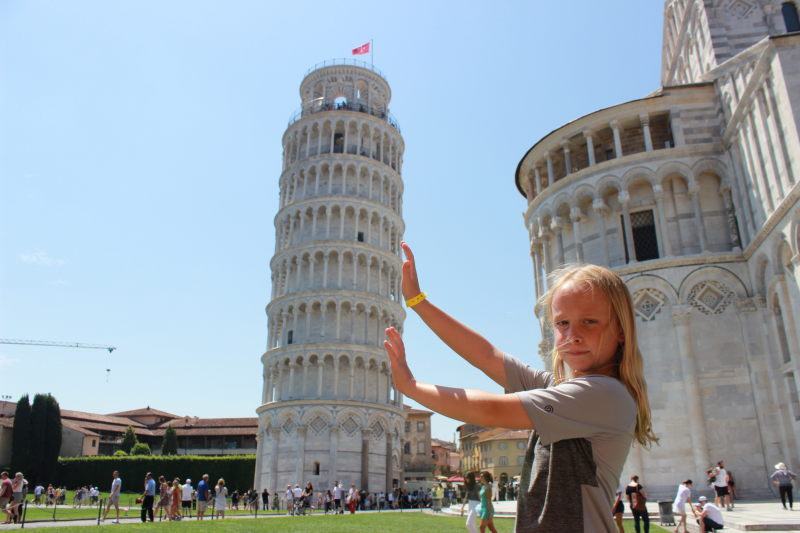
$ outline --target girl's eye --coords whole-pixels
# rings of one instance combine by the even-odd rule
[[[566,327],[567,323],[567,321],[559,321],[555,322],[555,324],[556,327],[561,328]]]

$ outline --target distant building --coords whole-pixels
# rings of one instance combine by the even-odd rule
[[[431,455],[434,465],[434,475],[443,476],[450,476],[459,472],[461,455],[457,450],[455,443],[433,438],[431,441]]]
[[[462,454],[461,467],[463,473],[483,471],[488,471],[502,485],[512,480],[516,476],[520,475],[526,448],[531,432],[530,430],[509,430],[501,428],[486,428],[466,424],[457,428],[461,435],[460,441]]]
[[[405,417],[403,449],[402,457],[404,474],[404,482],[433,480],[434,464],[432,459],[430,419],[433,412],[425,410],[414,409],[404,404]]]

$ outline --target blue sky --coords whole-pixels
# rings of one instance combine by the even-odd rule
[[[504,349],[540,367],[531,260],[521,214],[526,204],[513,185],[516,165],[532,144],[557,127],[594,110],[644,96],[659,87],[662,3],[657,1],[489,2],[464,1],[333,4],[328,2],[206,1],[73,1],[6,0],[0,3],[0,337],[113,344],[117,351],[0,345],[0,395],[16,399],[23,393],[52,392],[63,408],[106,413],[149,406],[181,415],[209,417],[254,416],[262,388],[260,357],[267,341],[266,316],[282,150],[281,138],[290,116],[300,107],[299,85],[306,70],[320,61],[350,56],[350,49],[374,39],[374,62],[392,86],[391,111],[399,121],[406,145],[403,168],[405,237],[416,253],[423,288],[431,299]],[[500,390],[442,345],[411,311],[405,325],[410,364],[420,380],[473,388]],[[434,437],[452,439],[457,422],[436,415],[432,425]]]

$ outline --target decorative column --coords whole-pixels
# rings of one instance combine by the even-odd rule
[[[561,145],[562,147],[564,160],[565,170],[565,175],[569,175],[572,171],[570,152],[568,141],[562,141]]]
[[[618,198],[623,210],[623,217],[625,237],[625,245],[629,263],[635,263],[637,262],[633,240],[633,236],[628,205],[630,198],[627,191],[623,191],[619,194]]]
[[[702,213],[699,196],[699,187],[695,185],[688,190],[690,196],[691,194],[698,235],[700,241],[701,253],[706,253],[708,250],[704,219]]]
[[[644,140],[645,151],[649,152],[653,151],[653,146],[651,137],[651,133],[649,127],[649,114],[640,114],[639,117],[642,128]]]
[[[277,489],[278,485],[278,457],[279,441],[281,429],[279,428],[272,428],[270,431],[271,440],[270,475],[270,488]]]
[[[656,208],[658,220],[658,239],[659,257],[672,256],[669,232],[664,211],[663,196],[663,190],[660,184],[656,184],[653,188],[654,195],[656,202]]]
[[[593,167],[596,163],[593,142],[593,138],[591,130],[587,129],[582,131],[586,142],[588,161],[588,165]]]
[[[686,401],[685,405],[689,415],[689,432],[692,444],[695,472],[699,476],[710,464],[708,443],[702,407],[702,400],[698,383],[696,363],[690,326],[691,316],[691,306],[673,306],[672,318],[675,328],[678,343],[681,371],[684,383]]]
[[[544,153],[546,161],[548,176],[548,186],[552,186],[555,180],[553,170],[553,164],[551,155],[549,151]]]
[[[579,207],[572,207],[570,211],[570,216],[573,227],[573,235],[576,252],[577,262],[582,263],[584,262],[583,244],[582,240],[581,227],[580,223],[582,215],[581,211]]]
[[[736,252],[741,252],[742,248],[742,244],[740,239],[736,217],[732,201],[731,192],[731,188],[727,185],[723,185],[720,190],[722,196],[731,242],[732,250]]]
[[[535,184],[535,190],[537,197],[541,192],[541,179],[540,172],[538,166],[534,168]]]
[[[540,231],[539,236],[542,241],[542,247],[543,263],[546,275],[548,274],[554,269],[551,249],[552,233],[545,228],[544,226],[540,225]]]
[[[610,126],[612,129],[614,145],[615,153],[615,157],[619,158],[623,156],[619,128],[619,123],[616,119],[610,122]]]
[[[611,266],[609,249],[605,215],[606,210],[608,209],[602,198],[595,198],[593,201],[592,207],[599,222],[600,233],[600,237],[602,244],[603,257],[604,261],[604,266],[610,268]]]
[[[370,439],[373,431],[369,429],[362,429],[361,467],[361,483],[360,488],[370,493],[369,484],[369,459]]]
[[[394,437],[391,431],[387,430],[386,435],[385,467],[385,485],[384,489],[387,493],[393,489],[392,482],[393,479],[392,474],[393,459],[392,455],[393,449],[393,443]]]
[[[329,428],[330,439],[329,458],[329,465],[330,463],[329,472],[332,483],[338,481],[338,469],[337,464],[339,441],[340,431],[338,425],[334,425]]]
[[[552,218],[550,229],[553,231],[555,241],[557,256],[557,268],[563,265],[565,259],[562,238],[562,232],[561,230],[564,224],[562,218],[557,216]]]

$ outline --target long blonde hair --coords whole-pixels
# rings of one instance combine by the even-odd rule
[[[632,298],[623,280],[614,272],[603,267],[591,264],[567,265],[552,272],[548,277],[548,290],[542,295],[537,304],[539,308],[545,310],[547,327],[552,328],[552,315],[551,304],[555,293],[561,286],[570,281],[586,283],[592,290],[600,290],[609,300],[614,317],[623,333],[624,339],[617,352],[617,377],[624,385],[635,401],[637,408],[635,440],[646,449],[659,440],[652,430],[651,414],[643,368],[643,358],[638,347]],[[554,382],[558,384],[568,379],[566,366],[555,344],[551,353]]]

